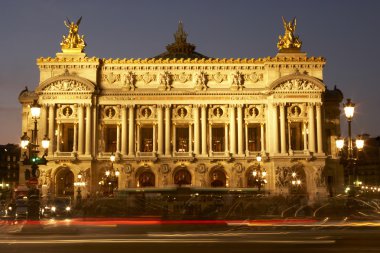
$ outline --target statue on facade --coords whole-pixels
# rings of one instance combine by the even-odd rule
[[[299,39],[298,36],[294,35],[294,33],[296,29],[296,18],[293,18],[292,22],[287,22],[282,16],[283,25],[284,25],[285,32],[283,36],[279,35],[279,40],[277,44],[278,49],[281,51],[285,51],[289,49],[294,49],[298,50],[302,47],[302,43]]]
[[[243,76],[240,72],[236,71],[237,72],[232,73],[230,77],[231,81],[231,86],[229,87],[233,90],[242,90],[244,81]]]
[[[84,48],[85,48],[86,44],[84,40],[84,35],[80,36],[78,33],[79,27],[82,17],[80,17],[76,23],[72,22],[67,18],[67,22],[65,19],[64,23],[67,28],[69,28],[69,33],[67,36],[63,35],[63,39],[61,43],[60,44],[63,52],[66,53],[79,53],[83,52]]]

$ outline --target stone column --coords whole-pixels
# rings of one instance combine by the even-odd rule
[[[170,114],[170,105],[166,105],[165,108],[165,156],[170,156],[171,152],[171,144],[170,127],[171,123]]]
[[[279,153],[279,140],[278,123],[278,109],[276,104],[273,105],[274,109],[274,113],[273,118],[274,116],[273,126],[274,136],[273,134],[274,142],[274,148],[273,152],[276,154],[277,153]]]
[[[57,142],[56,151],[58,154],[60,151],[60,140],[61,130],[61,126],[60,122],[57,122],[57,140],[56,138]]]
[[[42,140],[47,134],[47,121],[48,123],[47,115],[48,117],[47,109],[47,105],[45,104],[44,103],[41,107],[40,127],[39,132],[40,133],[38,137],[39,137],[38,139],[40,140],[37,142],[42,144]]]
[[[122,123],[121,146],[121,155],[123,156],[127,155],[127,119],[127,108],[124,104],[121,109],[122,110],[121,119]]]
[[[74,124],[74,131],[73,135],[74,133],[73,140],[74,138],[73,143],[73,151],[74,153],[77,152],[77,129],[78,125],[76,121]]]
[[[137,148],[136,148],[138,155],[141,151],[141,146],[140,148],[141,143],[141,139],[140,141],[141,135],[141,126],[139,122],[137,125],[137,132],[136,130],[137,134]]]
[[[207,124],[206,111],[207,105],[202,105],[201,110],[201,119],[202,137],[202,155],[206,156],[207,154],[207,138],[206,140],[207,132]],[[211,147],[211,142],[210,145]],[[210,132],[209,134],[211,134]]]
[[[317,143],[318,153],[323,153],[322,134],[322,120],[321,109],[321,105],[319,102],[316,106],[316,110],[317,128]]]
[[[157,129],[157,125],[155,122],[153,125],[153,141],[152,139],[153,143],[152,142],[153,146],[153,153],[156,153],[157,151],[156,142],[157,144],[157,135],[156,133]]]
[[[236,126],[235,122],[236,122],[235,110],[235,106],[233,105],[231,105],[230,108],[230,153],[233,155],[237,154],[236,153]]]
[[[228,134],[228,125],[229,124],[225,123],[225,138],[224,136],[225,140],[225,152],[227,156],[229,153],[229,149]]]
[[[199,147],[200,141],[200,137],[199,120],[199,108],[196,104],[193,109],[194,115],[193,113],[194,125],[194,153],[195,155],[199,155],[200,151],[200,145]]]
[[[78,154],[81,155],[83,154],[84,150],[84,113],[84,109],[82,104],[78,105],[78,128],[79,132],[78,137]]]
[[[120,141],[121,143],[120,138],[120,123],[117,123],[116,136],[116,151],[115,149],[116,154],[120,153]]]
[[[308,125],[309,143],[309,151],[314,153],[316,149],[315,148],[315,122],[314,109],[314,105],[310,103],[308,107],[308,119],[309,123]]]
[[[192,148],[193,144],[193,135],[192,124],[189,124],[189,145],[188,143],[189,147],[189,154],[192,154],[193,152],[193,146]]]
[[[163,152],[164,132],[164,124],[163,109],[162,105],[158,105],[157,108],[158,126],[158,143],[157,154],[162,156]]]
[[[176,125],[174,122],[173,127],[173,153],[174,155],[176,151],[177,153],[176,144]]]
[[[248,142],[249,144],[248,135],[248,123],[245,123],[245,152],[247,157],[249,155]]]
[[[89,104],[87,105],[86,106],[86,140],[85,155],[91,155],[91,105]]]
[[[213,148],[212,145],[213,147],[212,143],[213,145],[212,140],[212,125],[210,122],[209,127],[209,155],[212,155]]]
[[[280,118],[281,142],[281,153],[284,154],[286,153],[286,130],[285,128],[286,124],[285,119],[285,108],[284,104],[280,104]],[[289,145],[290,147],[290,144]]]
[[[238,105],[237,109],[238,123],[238,155],[243,155],[243,120],[242,105]]]
[[[306,124],[308,123],[304,122],[303,123],[303,132],[302,130],[304,139],[304,146],[303,144],[304,148],[304,151],[306,151],[308,146],[307,137],[307,128]]]
[[[264,123],[260,123],[260,128],[261,126],[260,131],[261,137],[260,141],[261,145],[261,152],[262,154],[265,153],[265,137],[264,137],[265,135],[264,134],[265,130],[264,125],[265,125]]]
[[[134,109],[133,105],[130,105],[129,108],[129,139],[128,137],[129,145],[129,151],[128,155],[130,156],[134,156],[135,154],[135,149],[134,128],[134,123],[135,125],[134,118]]]
[[[49,156],[53,156],[54,150],[54,144],[55,132],[54,127],[55,119],[54,114],[55,106],[54,104],[50,104],[49,107],[49,138],[51,143],[50,144],[48,150],[48,154]]]

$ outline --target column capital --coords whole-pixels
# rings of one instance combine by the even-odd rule
[[[129,109],[133,108],[132,109],[136,106],[132,104],[129,104],[125,106],[128,107]]]
[[[236,107],[240,109],[243,108],[244,105],[242,104],[237,104]]]
[[[203,109],[205,109],[209,106],[207,104],[203,104],[199,106]]]
[[[323,102],[317,102],[315,103],[317,107],[321,107],[323,104]]]
[[[170,104],[166,104],[164,105],[165,109],[170,109],[172,105]]]

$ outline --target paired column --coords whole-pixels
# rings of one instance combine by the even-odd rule
[[[274,117],[273,123],[274,139],[274,154],[279,153],[279,140],[278,123],[278,112],[277,105],[273,105],[274,109],[274,113],[273,117]]]
[[[248,138],[248,123],[245,123],[245,152],[247,157],[249,155],[249,151],[248,142],[249,141]]]
[[[192,124],[189,124],[189,144],[188,142],[189,148],[189,154],[192,154],[193,150],[193,135]]]
[[[55,135],[54,128],[55,118],[54,116],[55,106],[54,104],[50,104],[49,107],[49,127],[48,125],[49,131],[49,138],[51,142],[48,149],[48,154],[49,156],[53,156],[54,148],[54,144],[53,146],[54,140],[54,133]],[[58,146],[58,141],[57,144]]]
[[[196,104],[193,109],[194,121],[194,153],[195,155],[199,155],[200,151],[199,152],[200,137],[199,120],[199,108]]]
[[[127,155],[127,124],[128,126],[127,119],[127,108],[126,106],[122,106],[121,111],[122,112],[121,115],[122,132],[121,135],[121,155],[123,156]]]
[[[228,140],[229,139],[228,136],[228,125],[226,122],[225,127],[225,153],[226,155],[229,154],[229,150],[228,149],[229,145]]]
[[[170,129],[170,105],[166,105],[165,108],[165,156],[170,156],[171,150],[171,146]]]
[[[322,134],[322,120],[321,109],[321,105],[319,102],[316,106],[317,126],[317,131],[318,153],[323,153]]]
[[[163,107],[162,105],[158,105],[157,107],[158,119],[158,144],[157,153],[158,155],[162,155],[163,154],[163,150],[164,132],[164,124],[163,111]],[[154,141],[155,143],[155,138]]]
[[[116,136],[116,153],[120,153],[120,125],[121,124],[117,123]]]
[[[86,106],[86,140],[85,155],[90,155],[91,153],[91,105],[89,104],[87,105]]]
[[[157,127],[157,126],[154,122],[153,127],[153,138],[152,143],[153,141],[152,145],[153,143],[153,148],[152,152],[155,153],[157,151],[156,142],[157,138],[156,135],[157,129],[156,131]]]
[[[77,129],[78,125],[76,121],[74,124],[74,133],[73,140],[74,138],[73,148],[73,152],[77,152]]]
[[[238,155],[243,155],[243,120],[242,105],[238,105],[237,109],[238,119]]]
[[[315,146],[315,122],[314,109],[314,105],[310,103],[308,109],[308,118],[309,122],[308,126],[309,138],[309,151],[314,153],[316,151]],[[306,143],[305,144],[306,146]]]
[[[261,145],[261,152],[262,154],[265,153],[265,141],[264,137],[265,130],[264,126],[266,125],[263,123],[262,123],[260,125],[261,129],[260,130],[261,137],[260,141]]]
[[[236,153],[236,127],[235,120],[236,122],[235,110],[235,106],[232,105],[230,108],[230,151],[232,155],[235,155]]]
[[[47,105],[43,104],[41,107],[40,125],[39,135],[39,139],[38,143],[43,143],[41,142],[44,137],[47,133]]]
[[[57,137],[56,141],[57,139],[57,143],[56,152],[59,153],[60,151],[60,143],[61,139],[60,141],[61,130],[61,126],[60,122],[57,122]]]
[[[306,151],[308,146],[307,137],[307,129],[306,122],[303,122],[303,128],[302,133],[303,131],[304,145],[304,150]]]
[[[176,145],[176,124],[173,124],[173,153],[177,152]]]
[[[84,150],[84,108],[82,104],[81,104],[79,105],[78,106],[78,126],[79,130],[78,139],[78,154],[81,155],[83,154]]]
[[[207,105],[202,105],[201,110],[201,119],[202,137],[202,155],[207,155],[207,141],[206,136],[207,130],[207,126],[206,111]],[[209,134],[211,135],[211,131]],[[210,145],[211,147],[211,143],[210,141]]]
[[[135,148],[134,143],[135,145],[134,134],[134,109],[133,105],[130,105],[129,108],[129,139],[128,137],[129,145],[129,156],[134,156],[135,154]]]
[[[281,153],[284,154],[286,153],[286,138],[285,119],[285,106],[284,104],[280,104],[280,122],[281,140]]]

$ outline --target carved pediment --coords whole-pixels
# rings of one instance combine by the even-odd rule
[[[307,80],[299,79],[291,79],[293,80],[289,80],[283,83],[278,85],[275,89],[275,90],[286,91],[318,91],[322,90],[315,84]]]
[[[51,83],[42,90],[44,91],[92,91],[86,85],[82,83],[75,80],[71,80],[67,79],[67,80],[56,81],[56,82]]]
[[[48,79],[40,84],[38,88],[36,89],[36,93],[45,93],[43,92],[52,93],[59,93],[64,92],[62,93],[73,92],[84,92],[86,93],[95,91],[95,86],[93,83],[86,79],[79,77],[75,76],[71,76],[64,75],[60,76],[59,76]]]
[[[317,78],[302,74],[301,74],[297,73],[282,77],[273,82],[271,86],[270,85],[270,89],[279,92],[324,92],[325,90],[325,85],[318,79]]]

